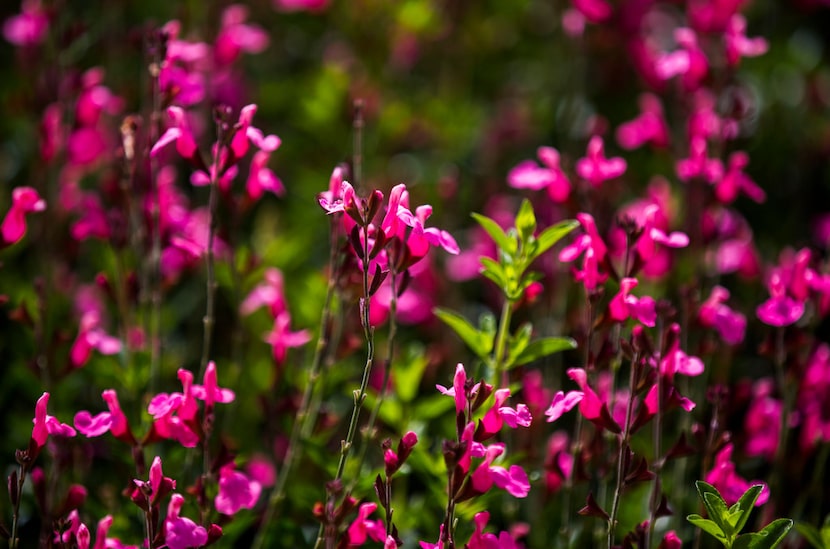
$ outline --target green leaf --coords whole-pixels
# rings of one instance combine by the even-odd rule
[[[515,221],[515,225],[522,243],[527,245],[536,230],[536,220],[532,205],[529,200],[524,199],[517,214]]]
[[[436,316],[453,329],[456,333],[478,357],[486,358],[492,350],[493,346],[493,335],[482,332],[475,328],[465,319],[457,313],[441,308],[436,308],[432,310]]]
[[[694,525],[713,536],[726,546],[728,542],[727,538],[724,535],[717,523],[711,520],[704,518],[697,514],[692,514],[687,516],[687,520]]]
[[[565,220],[545,229],[536,239],[537,245],[533,253],[533,258],[537,257],[549,249],[580,224],[575,220]]]
[[[508,348],[508,355],[506,358],[504,367],[509,369],[512,365],[517,357],[528,347],[532,333],[532,323],[526,322],[520,326],[510,340]]]
[[[829,549],[822,538],[821,532],[815,527],[806,523],[797,523],[795,526],[796,530],[814,547],[817,549]]]
[[[577,345],[574,339],[567,337],[544,337],[531,342],[515,359],[513,366],[519,366],[558,352],[575,349]]]
[[[429,421],[445,414],[455,406],[454,399],[448,397],[444,395],[440,394],[417,399],[412,416],[424,421]],[[384,406],[387,404],[384,401]]]
[[[494,220],[486,216],[476,213],[471,213],[472,217],[477,221],[493,240],[499,248],[509,255],[514,255],[517,250],[517,244],[516,240],[509,237]]]
[[[480,257],[479,260],[483,267],[481,274],[495,283],[502,291],[507,292],[510,285],[509,275],[501,264],[490,258],[486,257]]]
[[[706,494],[712,494],[714,501],[720,500],[720,505],[717,506],[718,510],[722,508],[725,513],[726,509],[726,505],[718,490],[712,485],[701,480],[697,480],[695,484],[699,497],[703,504],[710,518],[722,526],[721,521],[725,518],[723,512],[716,511],[713,503],[710,503],[706,498]]]
[[[745,525],[754,507],[756,501],[762,491],[764,486],[760,484],[756,484],[747,489],[735,505],[730,508],[730,513],[735,519],[730,518],[730,522],[732,522],[736,533],[741,531]]]
[[[733,525],[729,519],[729,511],[724,501],[719,493],[707,492],[703,494],[704,503],[709,513],[710,519],[716,522],[728,539],[734,539],[737,533]]]
[[[395,390],[398,397],[402,402],[409,403],[417,396],[421,380],[426,367],[429,361],[422,345],[413,345],[407,349],[406,355],[403,360],[395,364],[394,370],[395,374],[394,376]]]
[[[793,520],[785,518],[781,518],[773,521],[757,533],[746,534],[738,537],[733,546],[734,549],[771,549],[779,545],[782,540],[793,526]]]

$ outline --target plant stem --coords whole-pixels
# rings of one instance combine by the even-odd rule
[[[504,354],[508,337],[512,312],[512,301],[506,297],[502,307],[500,322],[492,361],[493,377],[493,387],[508,387],[508,377],[504,362]]]
[[[656,514],[660,504],[662,493],[660,478],[662,467],[662,436],[663,418],[665,406],[665,381],[661,366],[664,337],[663,321],[658,314],[657,327],[658,336],[656,361],[657,369],[658,402],[653,427],[653,442],[654,454],[652,462],[653,471],[655,476],[650,502],[650,514],[648,527],[645,536],[644,549],[650,549],[655,528]]]
[[[317,384],[324,355],[329,343],[326,336],[327,329],[332,317],[331,307],[336,285],[336,252],[335,225],[333,220],[332,225],[332,232],[330,258],[331,273],[329,277],[326,295],[320,321],[319,333],[307,380],[302,399],[297,415],[297,420],[293,423],[284,461],[278,475],[277,484],[271,495],[257,535],[252,545],[252,549],[260,549],[267,538],[267,529],[275,514],[277,507],[285,496],[286,485],[292,470],[295,460],[302,452],[301,444],[306,437],[311,425],[315,422],[317,409],[311,407],[314,390]]]
[[[639,357],[635,356],[631,362],[631,369],[629,383],[629,397],[626,408],[624,431],[620,439],[617,461],[617,474],[616,483],[611,512],[608,523],[607,547],[611,549],[613,544],[616,525],[620,502],[623,489],[623,482],[625,474],[624,465],[625,458],[629,449],[630,434],[636,379],[636,367]]]

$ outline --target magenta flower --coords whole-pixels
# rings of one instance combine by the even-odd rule
[[[74,367],[81,367],[89,360],[93,348],[104,355],[112,355],[121,352],[122,344],[120,340],[106,333],[101,324],[100,313],[90,310],[81,317],[79,332],[70,350],[70,359]]]
[[[72,437],[76,435],[76,431],[70,425],[64,424],[54,417],[47,414],[47,406],[50,395],[48,392],[44,392],[37,402],[35,409],[35,416],[33,420],[34,425],[31,437],[35,442],[38,447],[44,446],[47,440],[49,434],[68,437]]]
[[[505,422],[512,428],[517,428],[518,426],[529,427],[531,423],[532,419],[530,412],[525,404],[518,404],[515,409],[504,405],[510,394],[509,388],[495,390],[493,406],[487,412],[481,420],[478,428],[476,432],[476,440],[481,441],[488,439],[500,431]]]
[[[573,269],[575,281],[582,282],[587,291],[592,292],[608,278],[608,273],[600,270],[601,265],[604,269],[607,253],[607,247],[599,234],[593,217],[586,213],[579,213],[576,217],[586,233],[576,238],[573,243],[562,249],[558,259],[563,262],[570,262],[575,260],[583,254],[583,267],[581,271]]]
[[[524,470],[519,465],[511,465],[509,470],[499,466],[492,466],[494,459],[503,453],[505,448],[504,443],[496,443],[486,448],[484,459],[470,476],[473,489],[480,494],[486,493],[494,484],[517,498],[523,498],[527,496],[530,490],[530,483]]]
[[[661,55],[655,62],[656,73],[662,79],[667,80],[680,75],[683,88],[687,91],[694,91],[699,88],[708,74],[709,68],[708,59],[698,43],[697,36],[693,30],[688,28],[677,28],[674,32],[675,40],[681,49]]]
[[[251,314],[262,306],[268,307],[271,316],[275,318],[282,312],[287,310],[287,305],[284,294],[284,281],[282,273],[278,268],[267,268],[263,276],[264,280],[253,289],[246,297],[240,305],[240,314],[246,316]]]
[[[744,151],[737,151],[730,155],[726,171],[724,175],[715,184],[715,195],[719,202],[726,204],[733,202],[741,191],[754,201],[758,203],[763,203],[766,198],[765,192],[743,171],[749,163],[749,157]]]
[[[781,413],[783,405],[782,401],[773,397],[774,383],[771,379],[767,378],[757,381],[753,386],[753,399],[745,416],[744,427],[747,437],[747,441],[744,449],[748,456],[762,456],[770,462],[774,460],[778,447],[781,428]]]
[[[609,19],[612,14],[612,8],[610,4],[604,0],[570,0],[575,9],[579,11],[589,22],[597,24],[602,23]]]
[[[432,212],[432,206],[424,205],[417,207],[414,215],[407,207],[400,205],[397,210],[397,218],[412,229],[406,241],[407,246],[413,259],[425,256],[429,245],[441,247],[449,253],[455,255],[459,254],[459,248],[454,238],[446,231],[433,227],[425,228],[424,224]]]
[[[156,506],[160,501],[176,487],[176,481],[171,478],[163,476],[161,457],[157,456],[153,460],[150,469],[148,482],[138,479],[133,479],[133,482],[136,487],[133,493],[133,500],[145,509]]]
[[[733,310],[725,304],[730,295],[727,289],[715,285],[708,299],[702,303],[698,312],[698,318],[702,326],[714,328],[726,343],[735,345],[743,341],[746,327],[746,317],[742,314]]]
[[[567,370],[568,377],[578,384],[583,393],[583,397],[579,402],[579,410],[582,415],[601,429],[607,429],[612,432],[618,434],[622,431],[620,427],[611,416],[606,403],[602,401],[594,390],[589,386],[587,378],[587,373],[584,369],[578,368],[572,368]]]
[[[87,437],[95,437],[100,436],[109,431],[118,439],[131,444],[135,443],[126,417],[120,407],[116,391],[112,389],[103,391],[102,396],[108,407],[109,411],[92,416],[88,411],[80,411],[75,415],[74,422],[75,428]]]
[[[382,520],[377,520],[369,519],[369,517],[377,508],[377,504],[371,503],[364,503],[359,506],[357,518],[352,522],[347,531],[348,541],[350,546],[358,546],[364,544],[368,538],[378,542],[384,541],[386,537],[386,529]]]
[[[670,326],[672,334],[669,345],[660,363],[660,373],[672,380],[675,374],[680,374],[688,376],[697,376],[703,373],[705,368],[703,362],[697,357],[688,355],[680,349],[680,326],[675,323]]]
[[[770,294],[770,298],[756,308],[756,314],[761,321],[768,325],[776,327],[781,327],[790,325],[798,321],[803,315],[805,308],[805,304],[803,300],[794,298],[787,294],[787,289],[784,285],[780,271],[775,270],[771,275],[767,283],[768,289]]]
[[[42,43],[46,38],[49,28],[49,19],[39,0],[23,0],[21,7],[21,13],[11,17],[3,23],[3,34],[6,40],[17,46],[30,47]]]
[[[652,94],[644,94],[639,97],[639,102],[641,114],[634,119],[619,126],[616,132],[616,139],[620,146],[628,150],[639,148],[648,142],[657,147],[666,147],[669,143],[669,129],[664,117],[662,106],[658,97]]]
[[[653,298],[646,296],[639,298],[630,294],[631,290],[639,284],[636,278],[623,278],[620,283],[620,290],[611,300],[609,304],[609,316],[613,321],[622,322],[631,317],[647,326],[652,327],[656,324],[656,304]]]
[[[275,151],[281,144],[280,138],[275,135],[271,135],[265,136],[262,131],[256,128],[251,125],[253,117],[258,107],[254,104],[249,104],[241,109],[238,122],[236,126],[236,130],[230,143],[229,149],[232,154],[230,161],[231,164],[240,159],[246,154],[249,148],[249,142],[262,151],[271,152]]]
[[[697,136],[692,138],[690,145],[690,157],[678,160],[676,164],[676,172],[681,181],[687,182],[695,178],[702,179],[710,183],[714,184],[721,180],[723,176],[723,165],[720,159],[708,157],[706,139]]]
[[[570,391],[566,394],[562,391],[558,391],[554,396],[548,408],[546,409],[545,414],[549,423],[557,420],[565,413],[572,409],[581,402],[584,395],[583,391]]]
[[[178,372],[178,376],[183,385],[183,393],[158,393],[150,402],[148,406],[148,413],[154,417],[153,430],[155,435],[162,438],[176,440],[185,447],[195,447],[199,441],[199,437],[191,424],[195,421],[198,410],[198,405],[192,391],[193,374],[181,368]]]
[[[113,518],[111,515],[107,515],[99,521],[97,526],[95,543],[92,549],[138,549],[138,546],[129,546],[125,545],[117,538],[108,538],[108,532],[113,522]]]
[[[444,549],[444,544],[443,540],[444,536],[444,524],[442,523],[439,528],[439,535],[438,540],[435,544],[423,541],[419,541],[420,549]]]
[[[491,533],[485,533],[484,530],[488,523],[490,514],[486,510],[476,514],[474,517],[475,530],[466,546],[469,549],[518,549],[521,547],[508,532],[503,531],[497,536]]]
[[[755,503],[756,507],[762,505],[769,500],[769,487],[764,483],[757,481],[749,482],[739,476],[735,470],[735,465],[732,461],[733,443],[728,443],[716,454],[714,468],[706,474],[703,480],[717,488],[728,506],[734,505],[743,493],[754,484],[763,484],[763,489]]]
[[[603,182],[620,176],[626,171],[626,163],[624,159],[617,157],[606,159],[604,153],[604,145],[601,136],[593,136],[588,143],[586,157],[580,158],[576,164],[576,172],[583,179],[589,182],[592,186],[596,188],[600,187]]]
[[[307,330],[291,331],[290,326],[291,320],[290,315],[286,310],[276,316],[272,330],[263,339],[272,346],[272,351],[273,357],[277,365],[282,365],[285,361],[287,354],[289,348],[299,347],[308,343],[311,339],[311,335]]]
[[[180,516],[180,512],[184,502],[184,497],[179,494],[172,494],[168,507],[168,512],[164,522],[165,542],[169,549],[184,549],[196,547],[200,547],[206,544],[208,540],[208,535],[206,529],[188,518]]]
[[[567,176],[561,168],[559,151],[552,147],[539,147],[537,151],[537,155],[543,166],[538,166],[533,160],[525,160],[514,167],[508,174],[507,179],[510,186],[514,188],[537,190],[545,189],[553,202],[560,203],[567,201],[571,190],[571,186]]]
[[[242,52],[251,53],[260,53],[266,49],[269,43],[269,38],[267,32],[259,26],[245,23],[250,12],[246,6],[239,4],[234,4],[227,7],[222,14],[221,21],[221,28],[216,38],[214,48],[214,56],[217,64],[221,66],[231,64],[239,57]]]
[[[234,464],[231,462],[220,468],[219,474],[218,493],[214,501],[215,508],[220,513],[227,515],[233,515],[242,508],[251,509],[255,506],[259,498],[262,487],[259,482],[248,477],[244,474],[234,469]]]
[[[13,244],[22,239],[27,229],[26,222],[26,214],[34,212],[44,211],[46,207],[46,202],[42,199],[34,188],[25,186],[23,187],[16,187],[12,192],[12,204],[3,221],[0,227],[0,231],[6,244]]]
[[[274,7],[279,11],[290,12],[298,11],[321,12],[327,8],[330,0],[273,0]]]
[[[741,57],[754,57],[762,55],[768,51],[768,43],[763,37],[749,38],[745,35],[747,23],[744,16],[736,13],[729,20],[724,37],[727,61],[732,67],[737,66],[740,62]]]
[[[246,184],[246,191],[249,197],[253,200],[259,200],[265,191],[271,192],[277,196],[283,196],[285,193],[285,188],[282,182],[267,165],[270,157],[270,151],[259,150],[255,153],[251,162],[249,174]]]
[[[175,143],[176,151],[185,159],[201,167],[201,160],[196,142],[185,112],[181,107],[176,106],[172,106],[167,109],[167,114],[172,124],[152,147],[150,153],[151,156],[157,156],[161,150],[171,143]]]
[[[223,403],[230,403],[235,399],[235,395],[233,391],[229,389],[219,387],[218,384],[216,368],[214,361],[209,361],[204,372],[203,385],[193,385],[191,389],[192,395],[197,399],[202,400],[205,404],[206,408],[212,408],[216,402]]]

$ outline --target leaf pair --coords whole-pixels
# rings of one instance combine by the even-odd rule
[[[696,485],[699,496],[707,512],[708,519],[696,514],[688,515],[687,520],[702,530],[710,534],[720,541],[726,549],[772,549],[780,543],[793,525],[793,520],[783,518],[774,520],[758,532],[752,533],[740,534],[746,523],[764,486],[760,484],[751,486],[734,505],[728,507],[718,490],[713,486],[703,481],[697,481]]]

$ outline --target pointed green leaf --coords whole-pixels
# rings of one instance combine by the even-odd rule
[[[737,515],[734,520],[730,521],[734,523],[735,532],[740,532],[746,523],[754,507],[756,501],[765,486],[760,484],[756,484],[747,489],[738,501],[730,510],[733,516]]]
[[[492,259],[487,257],[482,257],[478,259],[482,265],[482,269],[481,274],[492,281],[501,289],[506,292],[509,285],[509,280],[508,275],[505,271],[504,267],[499,263]]]
[[[477,213],[471,213],[472,217],[477,221],[493,240],[499,248],[511,256],[515,254],[517,250],[517,242],[508,236],[500,226],[495,221],[488,217]]]
[[[574,339],[567,337],[544,337],[531,342],[515,359],[513,366],[519,366],[558,352],[575,349],[577,345]]]
[[[520,326],[510,340],[508,348],[509,349],[507,358],[506,358],[504,367],[509,369],[513,364],[516,358],[526,349],[529,344],[532,333],[532,323],[526,322]]]
[[[712,520],[718,521],[722,518],[721,514],[715,512],[711,504],[706,499],[706,494],[712,494],[716,500],[720,500],[721,505],[717,507],[726,509],[726,505],[719,492],[713,485],[699,479],[695,484],[699,497],[706,509],[707,513]]]
[[[537,257],[545,252],[575,228],[579,226],[579,222],[575,220],[565,220],[545,229],[536,239],[537,245],[533,252],[533,258]]]
[[[812,525],[805,523],[797,523],[795,526],[797,531],[814,547],[817,549],[830,549],[824,542],[820,531]]]
[[[492,350],[493,344],[493,336],[482,332],[475,328],[465,319],[460,315],[449,310],[438,308],[432,309],[436,316],[453,329],[456,333],[479,358],[486,358]]]
[[[727,545],[727,540],[720,528],[714,521],[706,519],[697,514],[692,514],[687,516],[687,520],[694,525],[718,539],[722,544]]]
[[[724,501],[719,493],[706,492],[703,495],[705,506],[709,512],[709,518],[718,524],[723,532],[729,539],[733,539],[737,533],[733,525],[729,520],[729,511]]]
[[[781,518],[773,521],[757,533],[746,534],[738,537],[733,546],[734,549],[771,549],[777,547],[792,527],[794,522],[790,519],[785,518]]]
[[[524,199],[517,214],[515,221],[515,225],[520,237],[522,243],[527,244],[533,235],[536,229],[536,218],[530,200]]]

